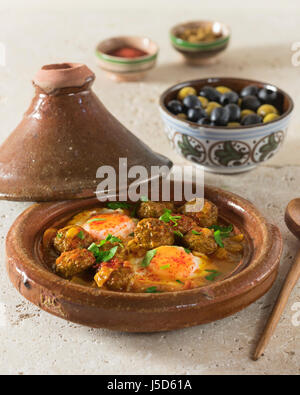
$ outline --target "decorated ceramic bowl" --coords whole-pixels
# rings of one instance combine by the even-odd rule
[[[205,79],[188,81],[173,86],[164,92],[160,98],[160,111],[165,127],[165,131],[172,146],[184,158],[202,166],[208,171],[219,173],[237,173],[246,171],[254,168],[258,165],[269,160],[279,151],[286,137],[293,107],[293,101],[289,95],[275,86],[265,83],[246,79],[230,78],[209,78]],[[260,88],[265,87],[278,93],[276,107],[281,109],[281,115],[276,120],[266,123],[236,127],[201,125],[179,118],[167,109],[166,104],[171,100],[176,98],[179,90],[187,86],[192,86],[198,91],[205,85],[218,86],[226,86],[239,93],[245,86],[255,85]]]
[[[170,38],[172,45],[184,58],[186,62],[192,65],[206,65],[215,62],[220,54],[226,49],[229,43],[231,34],[228,26],[218,21],[193,21],[190,22],[179,24],[173,27],[170,32]],[[209,29],[216,34],[216,39],[208,41],[191,42],[181,38],[184,31],[192,29],[199,29],[197,28]]]
[[[107,39],[99,43],[96,49],[96,54],[99,66],[105,71],[111,79],[118,81],[135,81],[143,79],[148,71],[155,66],[159,50],[157,45],[153,41],[146,37],[121,36]],[[140,56],[128,57],[118,55],[117,51],[124,48],[128,49],[129,48],[140,51]]]

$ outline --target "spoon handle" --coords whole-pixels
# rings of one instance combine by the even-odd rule
[[[286,278],[283,286],[277,300],[263,333],[257,346],[253,356],[253,360],[258,360],[263,353],[268,343],[276,328],[282,314],[288,301],[288,299],[293,289],[300,277],[300,249],[296,256],[295,261],[288,274]]]

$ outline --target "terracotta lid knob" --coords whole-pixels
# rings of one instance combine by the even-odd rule
[[[86,65],[78,63],[64,63],[60,64],[56,64],[46,65],[41,68],[36,74],[32,82],[43,90],[48,93],[49,93],[57,89],[72,87],[81,87],[86,83],[95,80],[95,75]]]

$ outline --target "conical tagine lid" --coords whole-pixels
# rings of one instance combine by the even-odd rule
[[[95,76],[93,72],[86,66],[81,64],[65,63],[45,66],[37,73],[33,81],[36,90],[36,94],[22,121],[2,145],[0,149],[0,198],[14,200],[38,201],[61,200],[94,196],[99,181],[96,177],[97,169],[101,166],[112,166],[115,170],[118,178],[119,172],[119,158],[126,158],[128,168],[137,165],[143,166],[147,169],[149,176],[151,166],[166,166],[171,169],[172,164],[167,158],[155,153],[121,124],[103,105],[91,89]]]

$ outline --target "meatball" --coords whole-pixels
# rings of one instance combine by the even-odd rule
[[[105,285],[109,290],[116,291],[128,291],[130,290],[131,282],[131,278],[132,280],[134,274],[131,268],[121,266],[120,268],[113,272],[112,273],[109,277],[105,284]]]
[[[154,218],[147,218],[140,221],[137,226],[134,233],[135,234],[135,238],[140,246],[148,250],[164,245],[173,245],[174,241],[174,235],[173,231],[169,225],[158,219]]]
[[[214,253],[217,249],[217,245],[214,238],[214,231],[207,228],[203,228],[197,227],[187,233],[183,238],[183,242],[186,247],[192,250],[208,255]]]
[[[177,224],[178,225],[174,226],[174,223],[170,222],[169,223],[173,232],[176,231],[177,231],[183,234],[183,235],[190,231],[192,229],[198,226],[197,225],[197,224],[192,218],[185,215],[179,215],[180,217],[181,218],[176,220]],[[173,214],[177,216],[179,214]]]
[[[54,239],[54,245],[56,249],[60,252],[70,251],[79,248],[85,248],[89,247],[94,240],[92,236],[81,227],[74,225],[70,225],[59,230],[56,235]]]
[[[137,214],[139,218],[158,218],[165,213],[165,209],[174,210],[174,203],[170,202],[157,202],[149,201],[147,202],[142,202],[139,207],[137,211]]]
[[[193,219],[200,227],[209,227],[217,223],[218,215],[218,209],[216,205],[206,199],[204,199],[203,209],[197,211],[197,205],[203,202],[199,199],[195,199],[189,202],[188,202],[181,208],[181,212],[186,215]]]
[[[55,269],[58,274],[65,278],[69,278],[78,274],[84,271],[90,267],[94,264],[96,260],[92,252],[86,249],[77,248],[73,250],[64,252],[56,260],[56,265]]]

